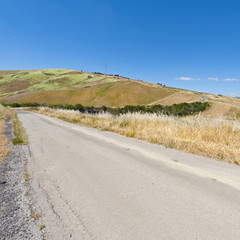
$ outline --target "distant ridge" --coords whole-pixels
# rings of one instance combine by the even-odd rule
[[[39,70],[4,70],[0,71],[0,102],[7,103],[20,102],[33,102],[51,104],[81,104],[85,106],[91,106],[100,107],[104,106],[111,107],[122,107],[126,105],[154,105],[158,104],[165,105],[170,105],[184,102],[209,101],[213,106],[204,113],[207,117],[223,115],[230,116],[234,114],[240,115],[240,97],[227,97],[220,95],[216,95],[169,87],[159,84],[140,81],[117,75],[107,75],[97,72],[92,73],[83,71],[79,71],[68,69],[41,69]]]

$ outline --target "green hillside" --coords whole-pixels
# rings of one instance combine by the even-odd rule
[[[96,83],[99,84],[101,83],[116,82],[120,80],[115,76],[108,76],[100,74],[96,74],[79,71],[75,71],[66,69],[47,69],[45,70],[39,70],[7,71],[0,71],[0,94],[13,93],[21,91],[53,90],[73,89],[81,87],[86,84]]]
[[[76,71],[65,69],[42,69],[44,70],[0,71],[0,95],[1,101],[6,103],[11,102],[31,102],[35,101],[40,103],[59,104],[73,104],[80,103],[86,105],[100,106],[104,105],[109,106],[123,106],[127,104],[151,104],[151,103],[165,98],[175,93],[178,90],[165,88],[159,85],[147,83],[126,78],[120,76],[106,75],[99,73],[92,73],[80,71]],[[197,96],[195,100],[200,100]]]
[[[126,105],[151,105],[156,104],[167,105],[171,105],[175,103],[203,101],[207,101],[211,102],[212,107],[207,110],[204,114],[209,117],[213,116],[216,117],[221,115],[225,115],[233,117],[240,115],[240,99],[211,94],[207,94],[193,91],[168,87],[158,84],[145,82],[127,78],[116,75],[107,75],[99,73],[92,73],[81,71],[76,71],[68,69],[42,69],[38,70],[22,70],[0,71],[0,102],[4,103],[23,102],[34,102],[50,104],[76,104],[80,103],[86,106],[94,106],[99,107],[103,105],[113,107],[122,107]]]

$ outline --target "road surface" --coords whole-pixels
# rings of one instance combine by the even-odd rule
[[[103,132],[93,129],[82,127],[55,119],[28,112],[18,111],[19,117],[29,135],[30,145],[30,153],[28,165],[32,187],[31,191],[33,204],[36,211],[43,216],[39,219],[45,226],[46,235],[49,239],[110,240],[169,240],[174,239],[191,240],[195,239],[204,240],[223,240],[240,239],[240,167],[211,159],[184,153],[157,145],[107,132]]]

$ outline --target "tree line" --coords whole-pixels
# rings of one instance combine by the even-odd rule
[[[27,103],[15,103],[1,104],[5,106],[9,106],[14,108],[23,107],[47,107],[55,109],[61,109],[74,110],[78,111],[82,113],[91,113],[93,114],[103,112],[107,112],[111,113],[115,115],[130,113],[152,113],[169,115],[178,116],[185,116],[197,113],[206,110],[210,106],[210,102],[199,102],[185,103],[175,104],[167,106],[159,105],[161,104],[148,106],[140,105],[127,105],[124,107],[113,108],[104,106],[100,107],[95,107],[91,106],[91,107],[84,106],[81,104],[77,104],[73,105],[69,104],[40,104],[36,102],[29,102]]]

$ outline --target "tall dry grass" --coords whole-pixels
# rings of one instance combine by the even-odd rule
[[[39,108],[36,112],[84,126],[93,127],[102,130],[112,131],[129,137],[133,137],[154,143],[161,144],[167,147],[222,160],[240,165],[240,121],[231,121],[224,118],[219,118],[213,119],[201,117],[200,118],[194,117],[181,118],[170,116],[151,114],[147,114],[131,113],[118,116],[113,116],[110,114],[100,114],[96,115],[82,114],[76,111],[66,110],[57,110],[46,108]]]
[[[5,122],[7,115],[8,117],[9,111],[1,105],[0,106],[0,162],[2,162],[9,152],[10,150],[8,146],[7,145],[8,141],[5,135],[5,130],[6,126]]]

